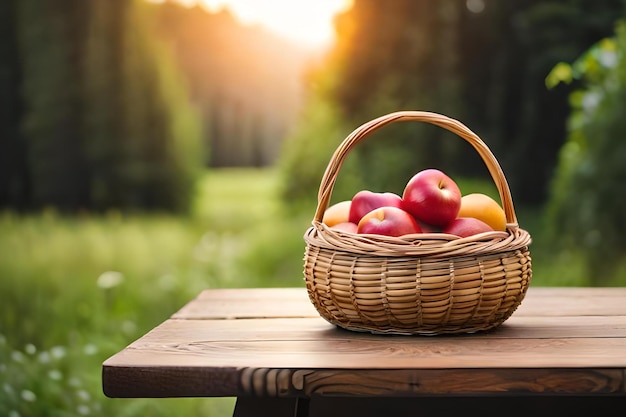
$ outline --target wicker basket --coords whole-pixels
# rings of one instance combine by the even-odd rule
[[[459,121],[435,113],[416,111],[399,111],[367,122],[352,132],[335,151],[322,178],[318,196],[318,205],[311,227],[305,232],[304,276],[309,297],[319,314],[330,323],[349,330],[379,333],[425,335],[471,333],[493,329],[510,317],[523,300],[531,280],[530,235],[518,226],[509,188],[498,162],[483,141]],[[374,131],[391,123],[409,121],[430,123],[452,132],[469,142],[484,161],[498,190],[507,221],[506,232],[489,232],[465,238],[433,233],[399,237],[354,234],[331,229],[322,223],[323,214],[328,206],[339,169],[352,148]]]

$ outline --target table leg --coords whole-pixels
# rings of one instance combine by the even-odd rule
[[[233,417],[308,417],[308,412],[309,400],[304,398],[269,398],[247,397],[238,397],[235,406]]]

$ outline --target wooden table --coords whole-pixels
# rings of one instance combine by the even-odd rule
[[[458,413],[487,416],[583,415],[624,415],[626,403],[626,288],[557,288],[531,287],[521,306],[502,326],[490,332],[468,335],[436,336],[390,336],[353,332],[337,328],[320,318],[310,302],[304,288],[240,289],[205,290],[166,321],[103,363],[103,390],[108,397],[237,397],[234,416],[381,416],[452,415]]]

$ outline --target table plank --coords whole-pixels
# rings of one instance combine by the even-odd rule
[[[202,291],[196,298],[187,304],[172,316],[174,318],[195,320],[218,319],[256,318],[277,317],[320,317],[313,305],[309,300],[306,290],[303,286],[302,288],[271,288],[249,289],[218,289]]]
[[[429,369],[434,368],[479,368],[590,367],[626,367],[626,337],[554,337],[550,338],[488,337],[477,335],[465,337],[426,337],[420,338],[396,336],[352,335],[338,335],[331,329],[318,332],[319,337],[303,334],[286,336],[266,337],[272,334],[256,330],[257,338],[248,337],[215,339],[209,326],[187,326],[172,333],[167,330],[172,323],[168,322],[149,337],[143,338],[132,344],[113,360],[104,364],[114,366],[158,366],[162,364],[177,366],[222,367],[331,368],[335,369],[358,368],[366,369],[409,368]]]
[[[545,318],[533,316],[513,316],[499,327],[491,331],[471,334],[427,336],[389,335],[375,335],[364,332],[358,332],[343,330],[327,322],[320,317],[287,319],[283,318],[225,320],[210,320],[205,321],[170,319],[153,329],[150,334],[139,340],[149,340],[161,343],[180,342],[189,342],[197,339],[217,341],[276,340],[287,341],[341,339],[361,340],[364,344],[379,340],[390,341],[400,341],[420,343],[418,340],[432,338],[439,340],[450,339],[461,343],[465,340],[474,338],[485,339],[532,339],[555,338],[626,338],[626,316],[612,316],[606,317],[594,316],[574,317],[570,316]]]
[[[519,308],[515,311],[513,315],[556,316],[588,316],[592,315],[601,316],[626,315],[626,287],[531,287],[528,290],[527,294]]]

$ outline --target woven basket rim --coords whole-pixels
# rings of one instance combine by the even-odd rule
[[[449,257],[492,254],[518,250],[526,248],[530,245],[532,240],[530,234],[525,230],[518,227],[509,228],[506,232],[487,232],[463,238],[449,234],[437,233],[407,235],[398,237],[368,234],[357,234],[330,228],[322,222],[314,221],[312,226],[304,233],[304,241],[309,245],[343,252],[385,257],[422,256],[442,258]]]

